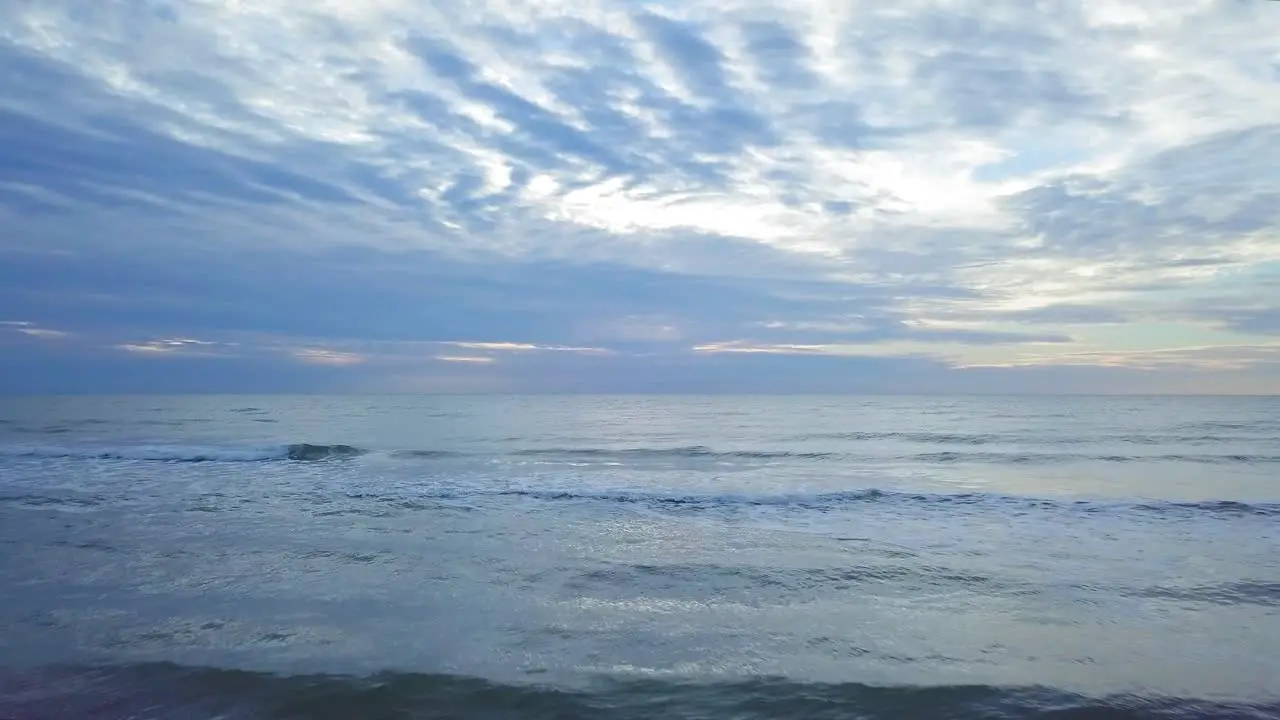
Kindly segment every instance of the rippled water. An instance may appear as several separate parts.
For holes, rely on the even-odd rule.
[[[1278,717],[1280,708],[1280,402],[1276,399],[984,398],[197,397],[0,399],[0,717],[798,717]]]

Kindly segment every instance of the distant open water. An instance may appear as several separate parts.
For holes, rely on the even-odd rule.
[[[1263,398],[102,397],[0,399],[0,718],[1280,718],[1280,400]]]

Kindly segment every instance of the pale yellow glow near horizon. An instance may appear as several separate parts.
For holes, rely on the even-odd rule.
[[[891,340],[880,342],[813,344],[804,345],[753,343],[742,341],[711,343],[695,346],[693,350],[700,353],[746,353],[878,357],[927,357],[939,359],[955,367],[1095,366],[1125,368],[1177,367],[1208,370],[1239,370],[1265,362],[1280,361],[1280,340],[1269,336],[1241,333],[1189,324],[1167,323],[1135,323],[1123,325],[1078,326],[1072,329],[1069,342],[1036,342],[970,343],[939,341],[909,341]],[[1009,327],[985,326],[983,330],[1000,331]]]

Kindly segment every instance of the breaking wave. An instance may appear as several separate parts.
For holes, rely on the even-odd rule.
[[[305,443],[238,447],[208,447],[181,445],[142,445],[105,447],[83,446],[16,446],[0,447],[0,456],[16,457],[185,462],[252,462],[292,460],[297,461],[312,461],[355,457],[366,453],[364,449],[342,444],[324,445]]]
[[[922,507],[955,508],[959,506],[987,506],[1014,509],[1068,510],[1091,513],[1136,511],[1160,516],[1208,514],[1234,516],[1280,516],[1280,503],[1251,503],[1215,500],[1198,502],[1131,502],[1054,499],[984,493],[928,494],[870,489],[823,493],[793,493],[771,494],[738,493],[688,494],[624,490],[585,491],[546,489],[511,489],[496,491],[487,494],[551,501],[594,501],[663,506],[681,506],[693,509],[707,509],[719,507],[785,507],[810,510],[827,510],[860,503],[889,503]]]

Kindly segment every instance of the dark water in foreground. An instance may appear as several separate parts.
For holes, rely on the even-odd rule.
[[[1280,718],[1280,401],[1271,399],[1011,398],[205,398],[0,398],[0,717],[29,718],[576,718]]]

